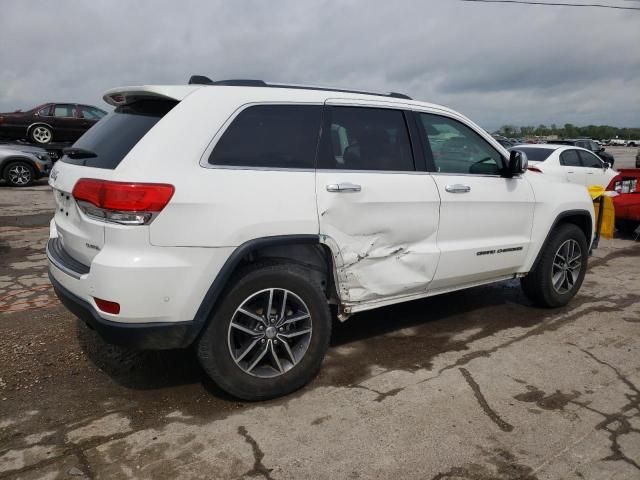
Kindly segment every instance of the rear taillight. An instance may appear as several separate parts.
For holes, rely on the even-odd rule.
[[[78,181],[73,190],[73,196],[84,213],[91,217],[117,223],[129,225],[139,225],[148,224],[153,218],[158,213],[167,205],[175,190],[173,185],[164,184],[118,182],[84,178]]]
[[[542,173],[544,173],[540,169],[536,167],[531,166],[526,169],[533,172]]]

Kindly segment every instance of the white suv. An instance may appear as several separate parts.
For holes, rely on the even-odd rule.
[[[47,249],[51,281],[63,303],[108,341],[150,350],[194,346],[205,370],[221,388],[243,399],[263,399],[285,394],[305,385],[317,372],[328,347],[333,316],[345,321],[353,313],[520,276],[525,293],[537,304],[554,307],[568,303],[583,282],[594,229],[593,206],[585,188],[526,172],[526,157],[517,152],[510,154],[482,129],[455,111],[395,94],[385,95],[249,81],[210,82],[206,85],[124,87],[108,91],[103,98],[117,108],[79,139],[55,166],[50,177],[57,205]]]

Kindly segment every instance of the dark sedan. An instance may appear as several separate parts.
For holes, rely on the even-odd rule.
[[[94,106],[68,103],[48,103],[36,107],[26,112],[18,111],[11,113],[0,113],[0,137],[13,140],[26,139],[36,144],[45,145],[54,142],[73,142],[104,116],[106,112]]]

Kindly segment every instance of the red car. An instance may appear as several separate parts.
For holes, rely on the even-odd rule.
[[[626,232],[633,232],[640,224],[640,169],[620,169],[618,175],[612,179],[607,188],[610,191],[615,191],[619,194],[613,198],[613,201],[615,210],[616,226],[619,229]]]

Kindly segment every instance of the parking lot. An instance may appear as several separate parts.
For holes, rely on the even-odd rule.
[[[44,249],[53,202],[45,180],[23,189],[0,187],[0,479],[73,478],[319,478],[514,479],[636,479],[640,477],[640,243],[630,238],[604,239],[592,258],[585,282],[577,297],[566,307],[556,310],[536,309],[525,298],[515,280],[358,314],[344,324],[336,323],[331,348],[318,378],[294,395],[263,403],[240,402],[221,393],[205,376],[191,351],[134,352],[107,345],[59,304],[48,282]],[[636,149],[607,147],[616,158],[616,168],[633,167]]]

